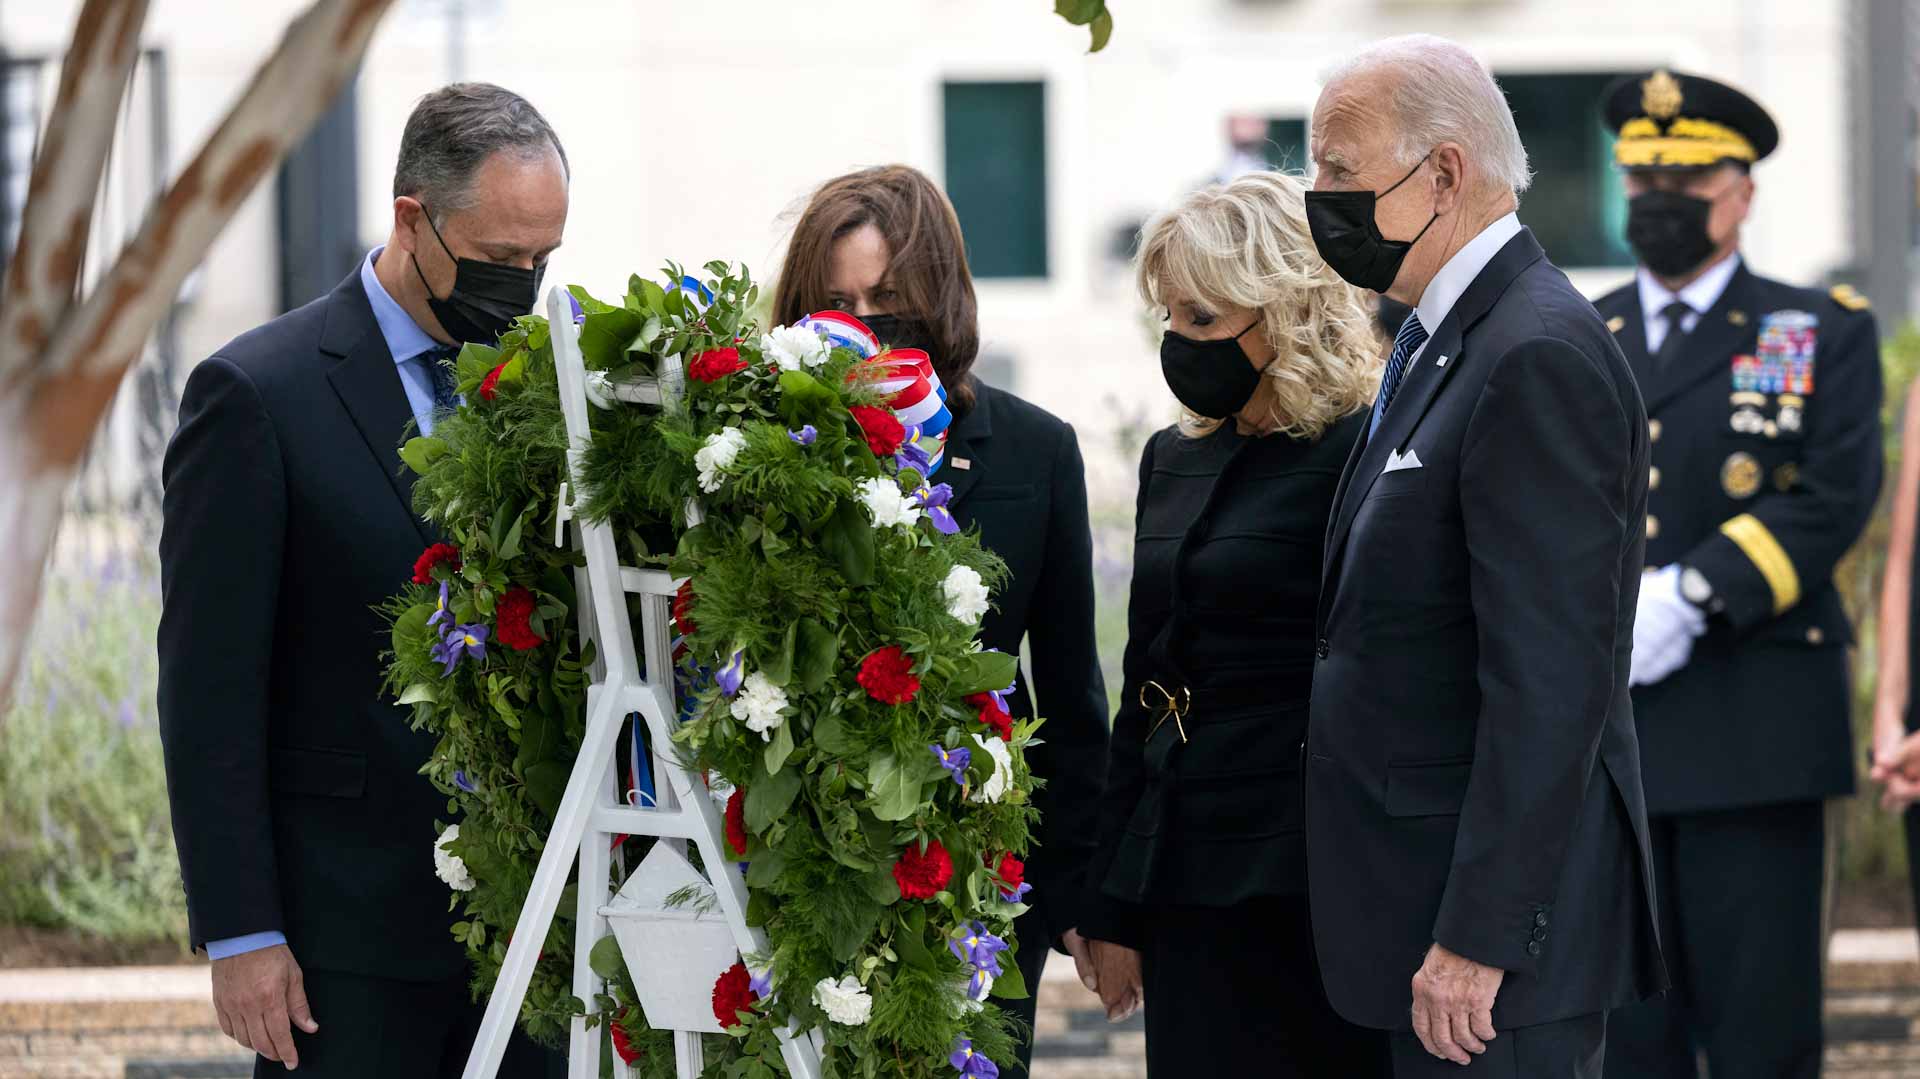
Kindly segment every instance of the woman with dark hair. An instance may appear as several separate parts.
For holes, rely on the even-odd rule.
[[[943,460],[930,481],[951,486],[950,509],[963,527],[978,527],[982,543],[1004,561],[1011,573],[982,624],[984,645],[1017,655],[1025,641],[1031,663],[1006,704],[1013,719],[1045,715],[1044,743],[1028,751],[1028,762],[1044,783],[1034,800],[1042,815],[1025,871],[1031,909],[1016,922],[1020,968],[1031,994],[1002,1004],[1030,1026],[1048,946],[1071,953],[1091,989],[1092,967],[1077,928],[1079,897],[1092,848],[1096,803],[1103,782],[1107,700],[1096,652],[1090,527],[1082,459],[1072,427],[1038,407],[971,375],[979,344],[976,301],[958,220],[944,193],[919,170],[893,164],[833,178],[814,193],[798,221],[775,289],[774,321],[785,324],[823,310],[842,310],[865,322],[885,345],[922,348],[930,355],[954,416]],[[1002,1076],[1024,1077],[1031,1043],[1016,1066],[1002,1065]]]

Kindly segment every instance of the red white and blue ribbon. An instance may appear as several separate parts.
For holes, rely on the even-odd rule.
[[[927,477],[937,470],[944,458],[944,447],[953,416],[947,406],[947,394],[927,352],[913,348],[888,349],[864,323],[844,311],[825,311],[808,315],[793,323],[822,335],[832,347],[845,347],[880,368],[872,383],[886,398],[886,403],[906,430],[907,444],[916,447],[925,459],[924,466],[917,458],[911,463]]]

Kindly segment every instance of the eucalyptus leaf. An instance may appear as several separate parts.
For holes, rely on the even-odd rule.
[[[802,618],[798,624],[794,663],[802,692],[813,693],[824,687],[833,675],[839,648],[838,635],[811,618]]]
[[[1000,964],[1002,968],[1002,974],[996,978],[988,993],[991,997],[1004,1000],[1023,1000],[1029,997],[1030,993],[1017,962],[1003,959]]]
[[[785,856],[774,850],[764,850],[755,854],[748,864],[746,882],[750,888],[761,889],[771,887],[785,870],[787,863]]]
[[[1089,25],[1091,33],[1091,41],[1089,53],[1097,53],[1103,50],[1109,42],[1113,33],[1114,21],[1111,12],[1103,9],[1100,13]]]
[[[1019,671],[1017,655],[1001,652],[970,653],[959,662],[950,687],[952,693],[961,696],[1003,690],[1014,683]]]
[[[899,762],[892,753],[886,753],[875,758],[870,766],[868,794],[873,814],[882,821],[903,821],[912,817],[920,805],[923,785],[910,767]]]
[[[776,774],[759,778],[748,787],[744,805],[744,814],[749,831],[763,833],[789,809],[801,789],[802,779],[798,769],[783,769]]]
[[[839,501],[821,533],[820,542],[822,549],[837,562],[847,584],[857,589],[873,584],[876,556],[874,535],[865,508],[858,503],[844,499]]]
[[[417,475],[425,475],[432,465],[447,453],[449,448],[443,440],[425,436],[419,436],[409,439],[398,451],[402,461]]]
[[[847,757],[857,750],[859,744],[847,735],[845,724],[838,715],[831,715],[821,719],[815,723],[812,733],[814,744],[827,754],[836,757]]]
[[[771,740],[766,746],[764,752],[764,761],[766,770],[769,775],[779,773],[794,750],[794,744],[790,721],[781,723],[773,732]]]
[[[771,651],[755,657],[761,674],[774,685],[784,687],[791,681],[795,659],[796,639],[798,624],[790,621],[777,646]]]
[[[621,978],[625,973],[624,959],[619,949],[617,937],[610,934],[596,941],[590,952],[589,965],[595,974],[610,981]]]
[[[433,685],[426,683],[413,683],[406,688],[397,699],[397,703],[403,705],[410,705],[420,703],[437,703],[437,695]]]

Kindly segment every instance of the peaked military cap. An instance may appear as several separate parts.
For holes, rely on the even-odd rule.
[[[1628,76],[1614,82],[1603,95],[1605,121],[1618,136],[1615,148],[1615,163],[1624,168],[1703,168],[1731,160],[1749,165],[1767,157],[1778,145],[1778,128],[1768,112],[1749,96],[1730,86],[1701,76],[1661,69],[1648,73]]]

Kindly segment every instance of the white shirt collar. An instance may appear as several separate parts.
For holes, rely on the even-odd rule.
[[[1516,213],[1508,213],[1487,226],[1447,261],[1426,288],[1416,308],[1423,328],[1432,335],[1460,298],[1493,258],[1522,228]]]
[[[1696,316],[1711,310],[1727,288],[1740,265],[1740,257],[1737,251],[1725,257],[1676,293],[1657,281],[1643,266],[1636,271],[1639,298],[1643,315],[1648,319],[1658,319],[1669,305],[1677,299],[1687,305]]]

